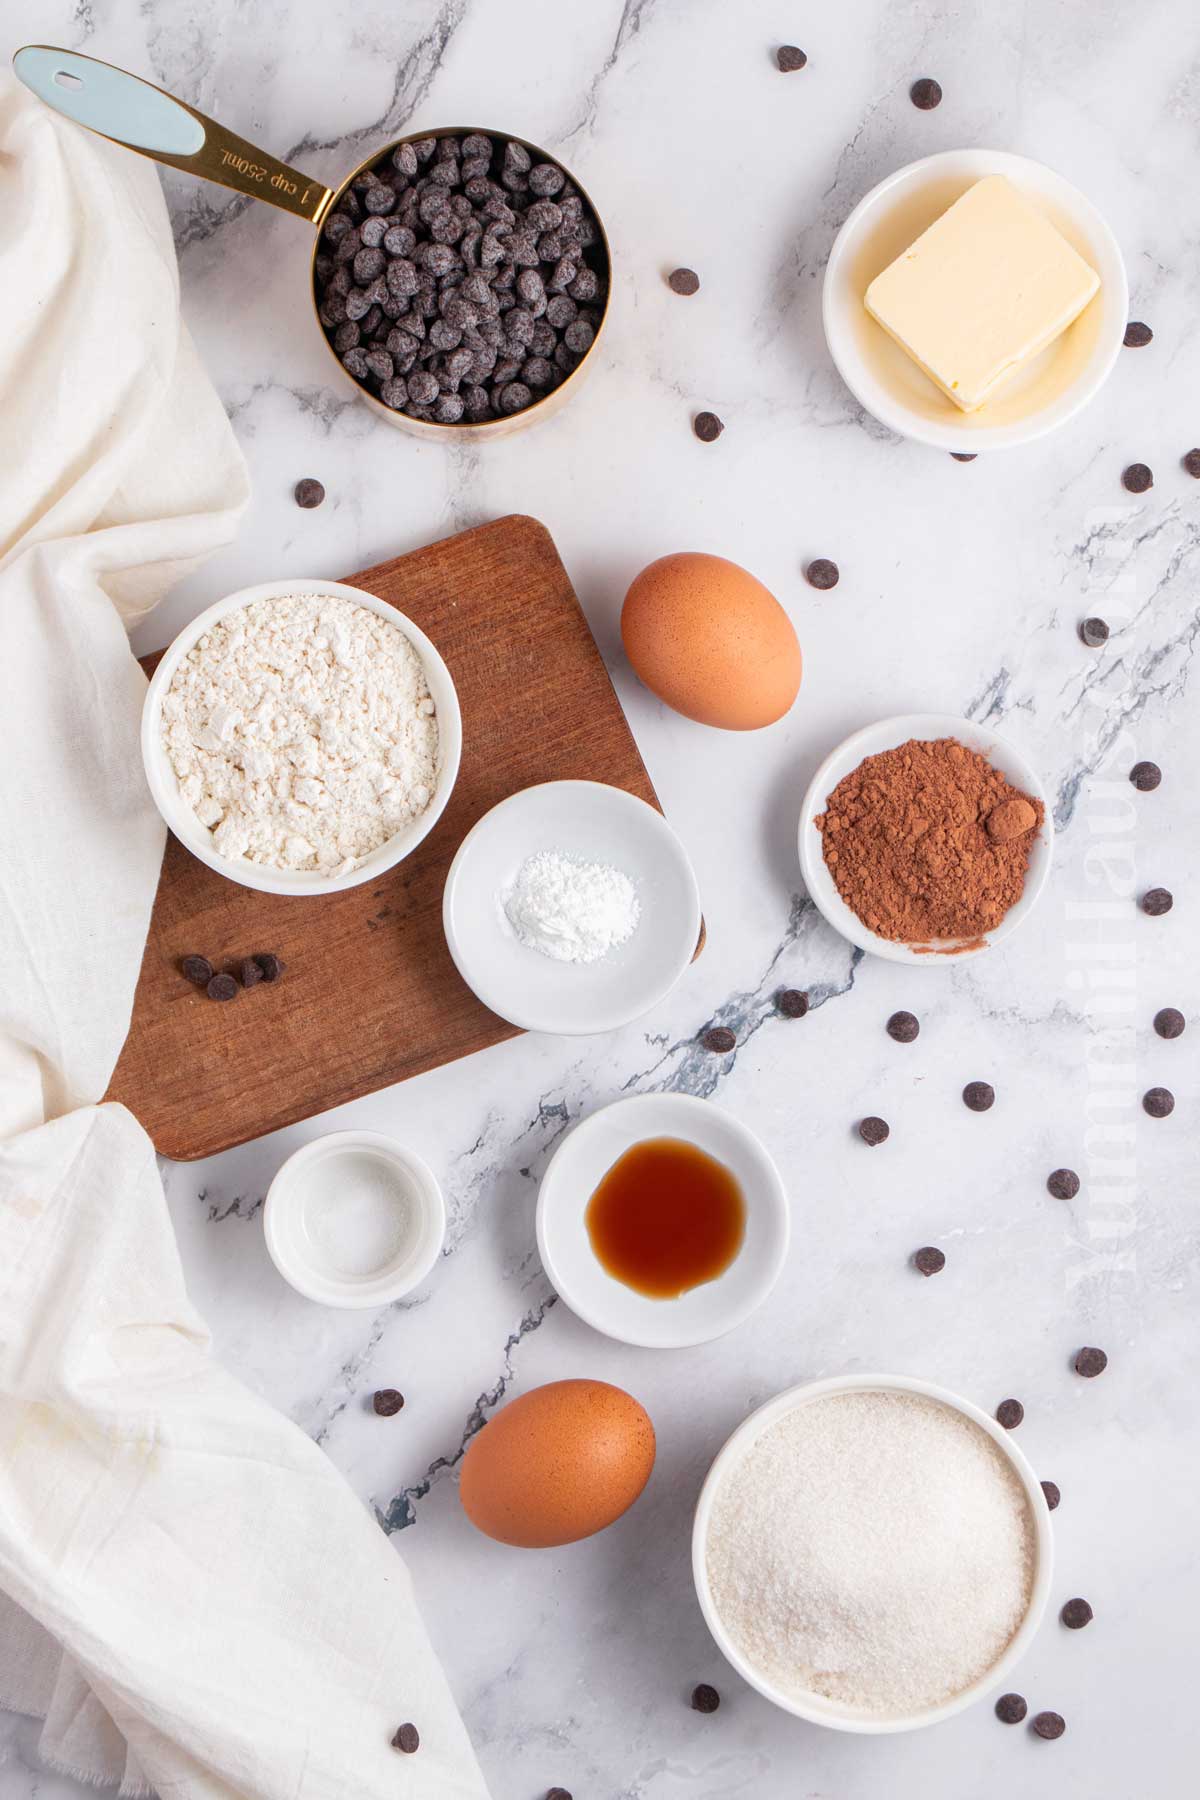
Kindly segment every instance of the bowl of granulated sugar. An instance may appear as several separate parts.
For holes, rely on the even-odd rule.
[[[931,1384],[905,1377],[865,1375],[830,1379],[792,1388],[751,1414],[718,1454],[701,1491],[693,1528],[693,1574],[702,1612],[720,1651],[749,1684],[782,1709],[817,1724],[861,1734],[907,1731],[950,1717],[997,1687],[1032,1641],[1047,1603],[1053,1560],[1049,1511],[1037,1477],[1009,1435],[975,1405]]]

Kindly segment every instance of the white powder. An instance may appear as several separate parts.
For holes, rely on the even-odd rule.
[[[520,942],[556,960],[577,963],[594,963],[631,937],[640,919],[640,905],[631,880],[618,868],[547,849],[526,859],[511,890],[503,898],[504,911]]]
[[[301,871],[346,873],[427,808],[436,780],[439,732],[421,660],[401,628],[342,597],[317,594],[259,600],[226,616],[201,637],[177,668],[162,704],[162,739],[185,799],[224,857]]]
[[[419,1224],[418,1208],[402,1176],[388,1159],[364,1148],[311,1164],[299,1192],[300,1215],[313,1265],[322,1272],[353,1279],[377,1275],[389,1269],[412,1247]]]
[[[970,1419],[924,1396],[864,1391],[804,1403],[764,1433],[717,1490],[707,1546],[708,1576],[717,1611],[740,1650],[770,1681],[792,1696],[814,1693],[880,1714],[910,1713],[944,1702],[982,1676],[1005,1650],[1028,1608],[1034,1567],[1033,1525],[1023,1487],[998,1447]]]

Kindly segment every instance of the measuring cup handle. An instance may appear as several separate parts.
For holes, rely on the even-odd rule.
[[[50,46],[30,45],[17,50],[12,62],[17,77],[52,109],[106,138],[167,165],[264,200],[319,225],[333,197],[331,190],[259,149],[156,86],[102,61]]]

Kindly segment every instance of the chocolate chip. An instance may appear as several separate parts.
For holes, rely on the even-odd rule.
[[[561,1787],[556,1786],[548,1790],[544,1800],[573,1800],[572,1794],[567,1790]]]
[[[724,429],[723,421],[712,411],[700,411],[693,420],[693,429],[697,438],[704,442],[713,442],[720,436]]]
[[[776,1000],[777,1008],[782,1015],[790,1019],[798,1019],[804,1017],[809,1009],[809,997],[806,992],[792,989],[780,990]]]
[[[403,1395],[393,1387],[375,1391],[372,1402],[374,1411],[380,1417],[391,1417],[398,1413],[405,1404]]]
[[[868,1116],[860,1120],[857,1128],[859,1136],[868,1146],[875,1147],[885,1142],[890,1134],[890,1128],[886,1121],[876,1116]]]
[[[304,509],[312,509],[318,507],[325,500],[325,489],[322,483],[314,478],[304,478],[297,483],[294,490],[294,498],[297,505]]]
[[[200,986],[207,986],[214,974],[213,966],[207,958],[197,955],[187,955],[182,958],[180,965],[181,972],[188,981]]]
[[[1100,617],[1089,617],[1082,621],[1078,629],[1081,640],[1088,648],[1100,648],[1108,640],[1110,633],[1108,624]]]
[[[693,1709],[701,1713],[710,1714],[716,1711],[720,1704],[720,1697],[718,1691],[708,1683],[701,1683],[694,1688],[691,1695],[690,1702]]]
[[[925,1278],[934,1275],[944,1268],[946,1260],[944,1252],[935,1246],[926,1246],[917,1250],[912,1259],[915,1267]]]
[[[1169,890],[1161,887],[1156,887],[1146,891],[1141,898],[1140,905],[1143,912],[1152,917],[1163,916],[1173,908],[1173,896]]]
[[[1122,474],[1122,484],[1130,492],[1138,495],[1147,491],[1153,486],[1153,475],[1149,467],[1142,463],[1135,463],[1128,466]]]
[[[805,578],[812,587],[821,591],[826,591],[836,587],[840,578],[840,572],[837,564],[829,559],[819,558],[808,564],[804,571]]]
[[[790,45],[783,45],[778,48],[776,54],[776,61],[778,69],[782,72],[794,72],[804,69],[808,60],[805,52],[796,46]]]
[[[735,1033],[727,1027],[712,1027],[703,1034],[702,1041],[704,1048],[715,1054],[725,1054],[735,1050],[737,1041]]]
[[[940,104],[943,97],[943,92],[938,82],[932,78],[927,77],[916,80],[910,89],[910,99],[919,110],[932,110]]]
[[[1169,1007],[1160,1010],[1155,1016],[1153,1022],[1156,1033],[1163,1039],[1172,1040],[1182,1035],[1186,1027],[1185,1016],[1176,1008]]]
[[[913,1042],[919,1034],[920,1029],[919,1020],[909,1011],[897,1011],[889,1017],[886,1027],[887,1033],[894,1041],[904,1044]]]
[[[401,1725],[397,1730],[391,1740],[392,1747],[406,1754],[414,1754],[419,1747],[420,1741],[419,1732],[414,1724],[410,1722]]]
[[[1159,1119],[1167,1117],[1174,1111],[1175,1099],[1170,1090],[1157,1085],[1147,1090],[1142,1099],[1142,1107],[1149,1117]]]
[[[698,291],[700,284],[699,278],[694,270],[685,267],[675,268],[668,277],[668,285],[677,295],[688,296],[694,295]]]
[[[1041,1738],[1047,1740],[1056,1740],[1064,1734],[1066,1727],[1063,1717],[1055,1712],[1045,1711],[1036,1715],[1032,1722],[1032,1730]]]
[[[263,979],[269,983],[279,979],[286,965],[273,953],[258,954],[255,958],[261,968]]]
[[[1108,1358],[1104,1351],[1094,1347],[1082,1347],[1077,1354],[1074,1363],[1075,1370],[1082,1377],[1091,1379],[1101,1374],[1107,1368]]]
[[[989,1083],[982,1081],[972,1081],[965,1086],[962,1093],[963,1102],[970,1111],[981,1113],[989,1110],[995,1102],[995,1090]]]
[[[1061,1493],[1057,1484],[1049,1480],[1042,1480],[1040,1484],[1049,1512],[1057,1509],[1061,1499]]]
[[[241,982],[244,988],[249,988],[255,985],[263,979],[263,971],[256,958],[248,957],[241,960],[239,971]]]
[[[1200,480],[1200,448],[1193,448],[1182,457],[1182,466],[1189,475]]]
[[[1024,1416],[1024,1408],[1021,1402],[1013,1398],[1009,1398],[1002,1401],[996,1409],[996,1421],[1006,1430],[1014,1430],[1022,1423]]]
[[[1153,792],[1161,784],[1162,772],[1158,765],[1150,761],[1138,761],[1130,771],[1129,779],[1139,792]]]
[[[1074,1199],[1080,1191],[1080,1178],[1074,1170],[1067,1168],[1060,1168],[1053,1171],[1047,1179],[1047,1189],[1053,1197],[1066,1201]]]
[[[1141,321],[1130,321],[1127,325],[1123,340],[1125,347],[1143,347],[1149,344],[1153,338],[1153,333],[1150,327]]]
[[[1081,1629],[1091,1622],[1094,1616],[1093,1608],[1085,1599],[1077,1597],[1068,1600],[1062,1607],[1060,1615],[1061,1621],[1068,1629],[1075,1630]]]
[[[995,1703],[995,1713],[998,1719],[1007,1724],[1016,1724],[1022,1722],[1027,1714],[1027,1703],[1023,1696],[1015,1693],[1010,1693],[1001,1696]]]
[[[964,464],[977,459],[977,453],[959,453],[951,452],[950,455],[952,459]]]
[[[234,977],[226,972],[214,973],[206,986],[208,997],[214,1001],[225,1002],[235,999],[239,992],[238,984]]]

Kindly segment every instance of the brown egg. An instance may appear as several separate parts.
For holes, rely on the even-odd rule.
[[[609,1526],[635,1502],[648,1480],[655,1458],[655,1434],[648,1414],[630,1394],[605,1382],[577,1379],[549,1383],[511,1401],[472,1439],[461,1467],[460,1496],[469,1518],[480,1531],[504,1543],[522,1547],[541,1548],[577,1541]]]
[[[774,722],[786,713],[798,694],[802,670],[801,650],[790,619],[771,593],[748,572],[724,558],[702,553],[676,553],[654,561],[631,584],[622,609],[621,630],[625,648],[635,672],[650,690],[678,712],[701,723],[733,730],[757,729]]]

